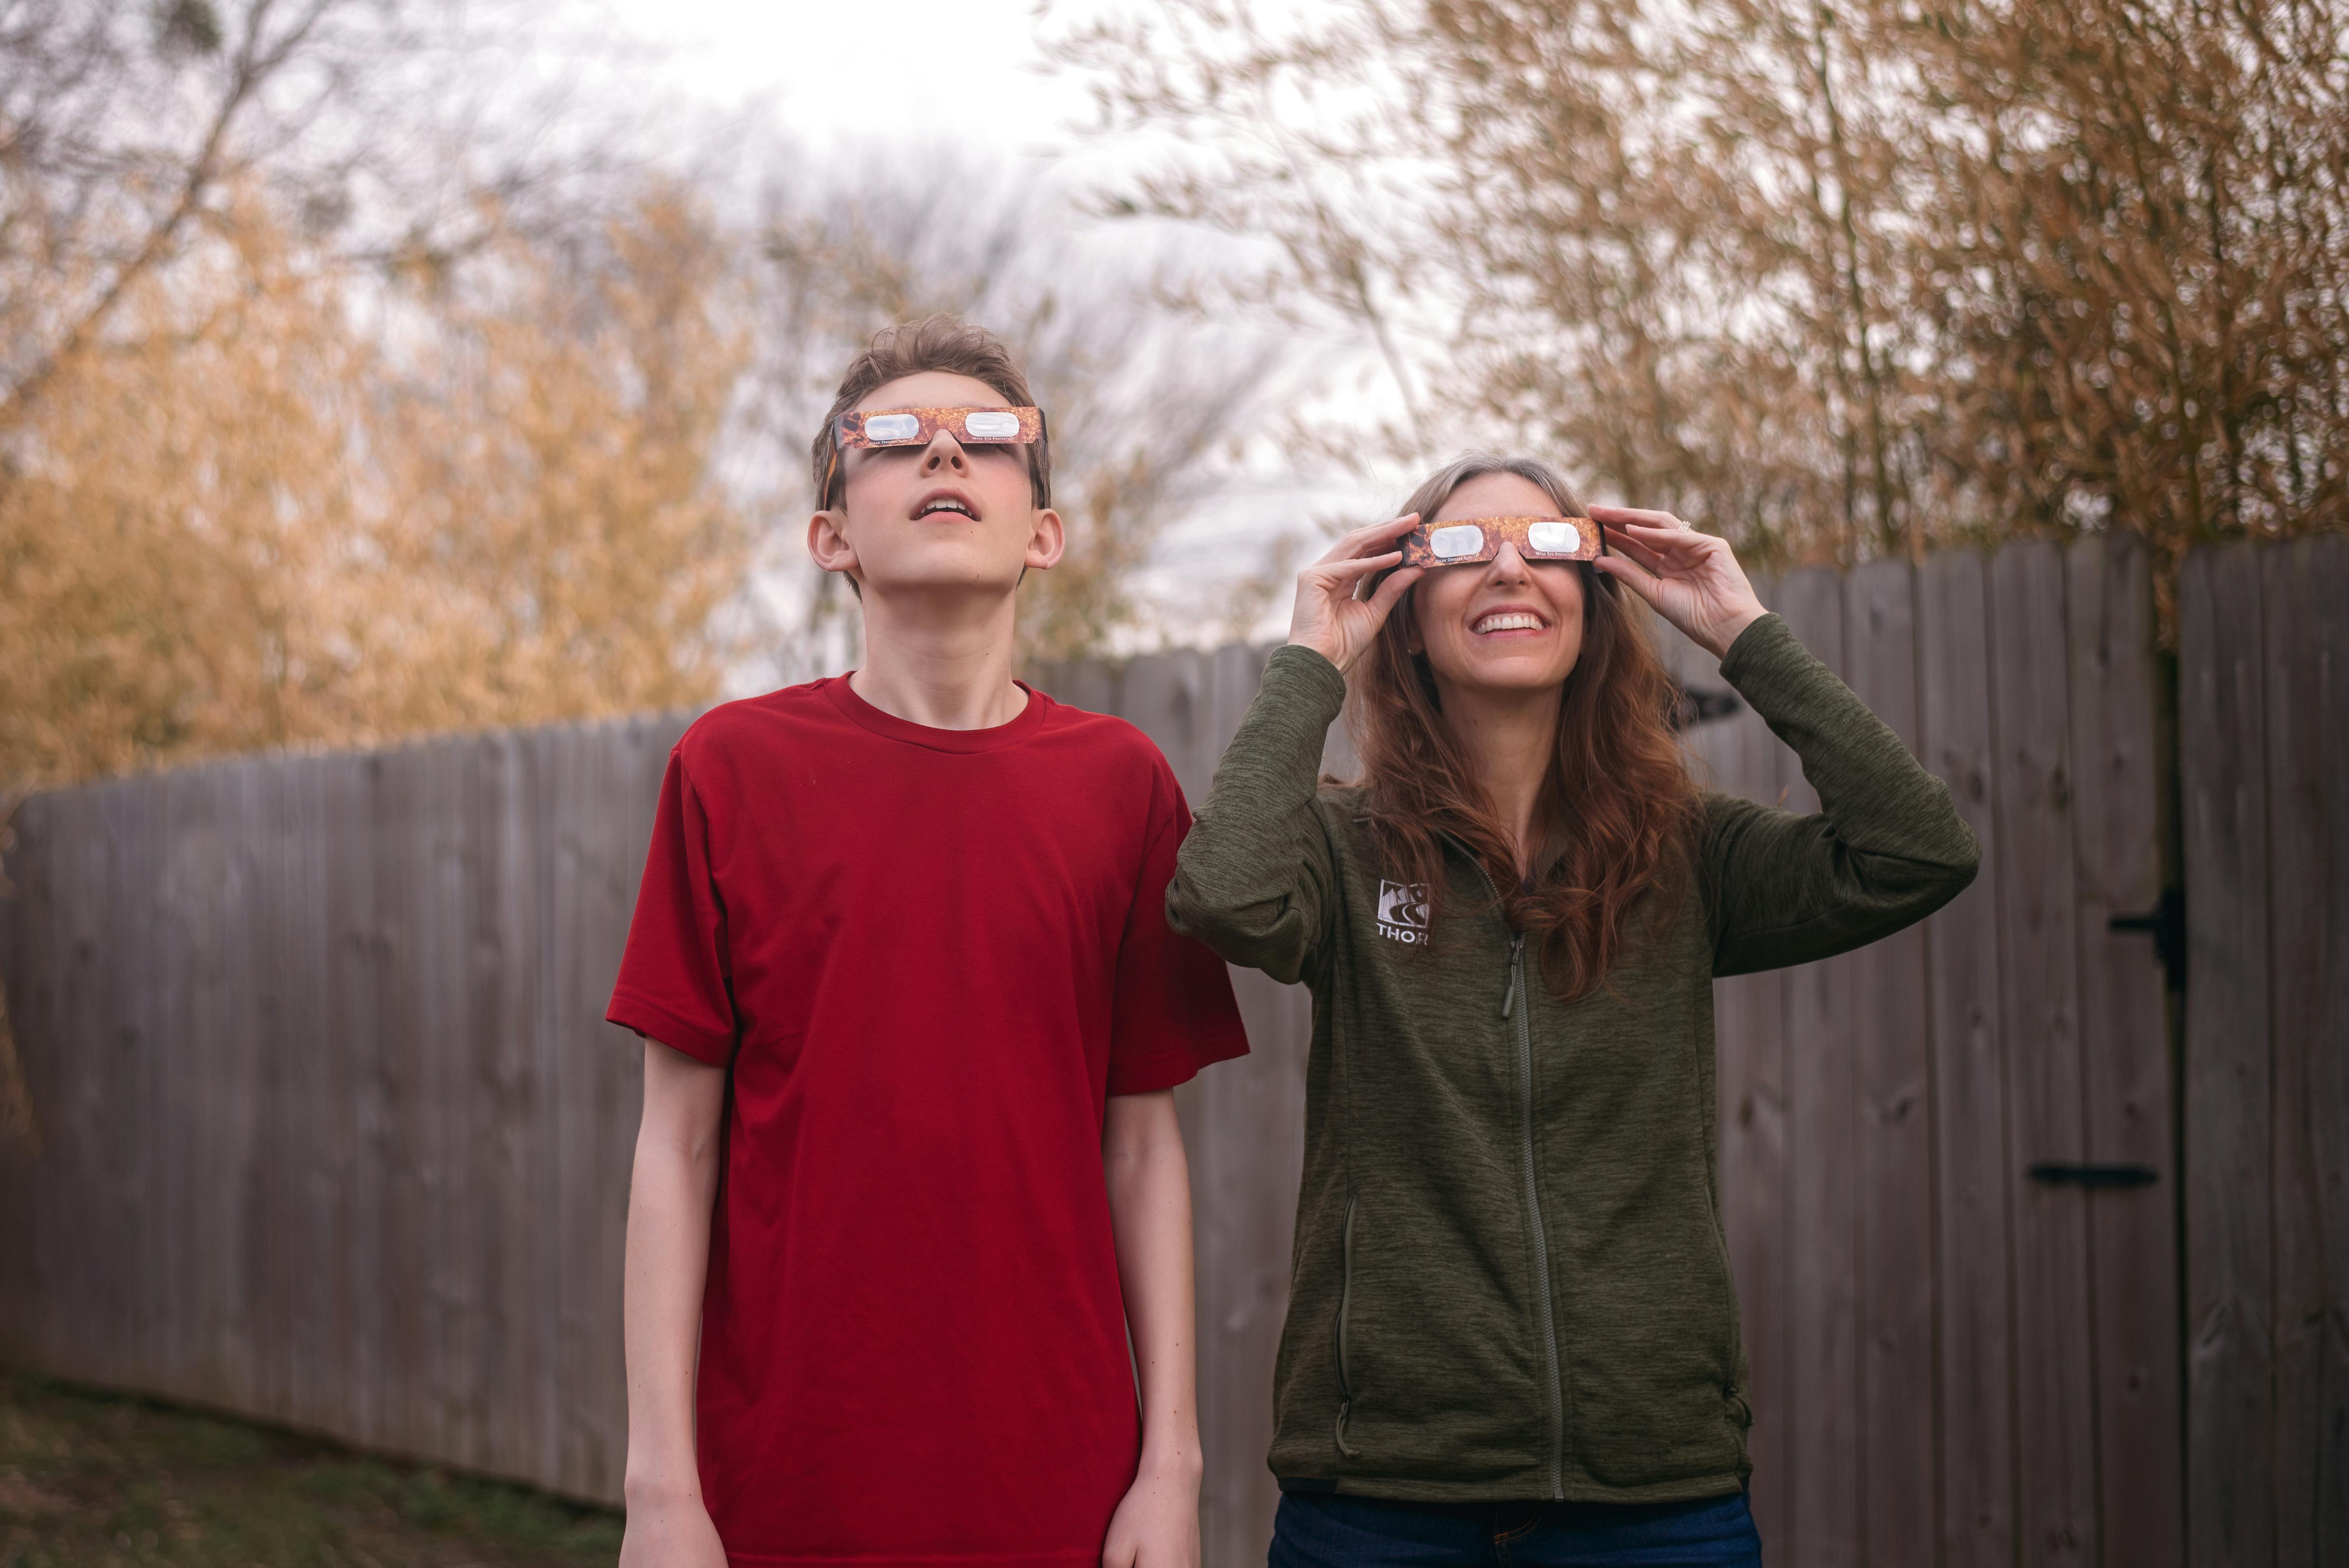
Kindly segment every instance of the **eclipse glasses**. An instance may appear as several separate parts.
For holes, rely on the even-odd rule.
[[[1034,444],[1041,438],[1044,423],[1040,410],[1034,407],[972,408],[918,407],[883,411],[851,411],[839,416],[835,428],[835,450],[928,443],[942,429],[968,444]]]
[[[843,450],[854,448],[865,449],[926,445],[942,429],[965,445],[1031,445],[1044,438],[1044,419],[1040,408],[1027,407],[920,407],[843,413],[834,421],[833,452],[826,469],[824,499],[828,501]]]
[[[1422,522],[1401,539],[1404,566],[1431,567],[1491,562],[1505,542],[1514,545],[1520,556],[1528,561],[1590,560],[1602,553],[1599,525],[1588,518],[1505,516],[1460,520],[1441,523]]]

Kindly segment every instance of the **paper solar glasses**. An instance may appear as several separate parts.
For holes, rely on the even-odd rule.
[[[966,444],[1033,444],[1041,438],[1042,421],[1038,408],[946,408],[922,407],[881,411],[851,411],[838,417],[835,432],[835,449],[927,444],[941,428]]]
[[[1031,407],[990,408],[930,407],[846,412],[835,419],[833,449],[825,478],[825,500],[829,504],[843,450],[853,448],[880,448],[926,445],[942,428],[966,445],[1031,445],[1042,438],[1043,420],[1040,409]]]
[[[1423,567],[1475,563],[1493,561],[1504,542],[1514,544],[1519,555],[1526,561],[1588,560],[1602,552],[1599,526],[1588,518],[1510,516],[1456,520],[1440,523],[1422,523],[1402,537],[1402,545],[1404,565]]]

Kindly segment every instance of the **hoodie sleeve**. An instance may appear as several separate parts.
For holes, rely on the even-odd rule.
[[[1716,975],[1733,975],[1804,963],[1848,951],[1920,921],[1971,884],[1980,859],[1979,842],[1957,813],[1948,790],[1830,670],[1804,648],[1782,618],[1772,613],[1746,628],[1722,661],[1722,674],[1796,756],[1822,806],[1817,813],[1800,815],[1719,793],[1708,794],[1701,854]]]
[[[1288,645],[1273,652],[1260,689],[1219,763],[1205,801],[1178,854],[1166,898],[1167,921],[1177,932],[1195,937],[1232,963],[1257,968],[1286,984],[1316,971],[1329,936],[1334,859],[1315,802],[1324,739],[1344,700],[1345,678],[1330,662],[1312,650]]]

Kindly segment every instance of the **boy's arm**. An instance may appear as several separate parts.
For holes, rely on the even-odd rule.
[[[624,1340],[627,1391],[628,1439],[624,1483],[626,1520],[620,1561],[623,1568],[724,1568],[726,1557],[699,1491],[695,1440],[695,1377],[727,1073],[649,1039],[646,1040],[643,1109],[630,1187],[624,1273]]]
[[[1202,1470],[1197,1422],[1192,1220],[1187,1165],[1171,1090],[1109,1097],[1103,1132],[1103,1162],[1120,1278],[1141,1387],[1143,1439],[1137,1477],[1112,1517],[1102,1554],[1106,1568],[1197,1568],[1200,1556],[1198,1503]]]

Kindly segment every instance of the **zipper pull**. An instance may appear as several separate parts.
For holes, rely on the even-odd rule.
[[[1517,933],[1512,936],[1509,980],[1500,1015],[1505,1019],[1511,1016],[1522,981],[1522,960],[1523,933]]]

